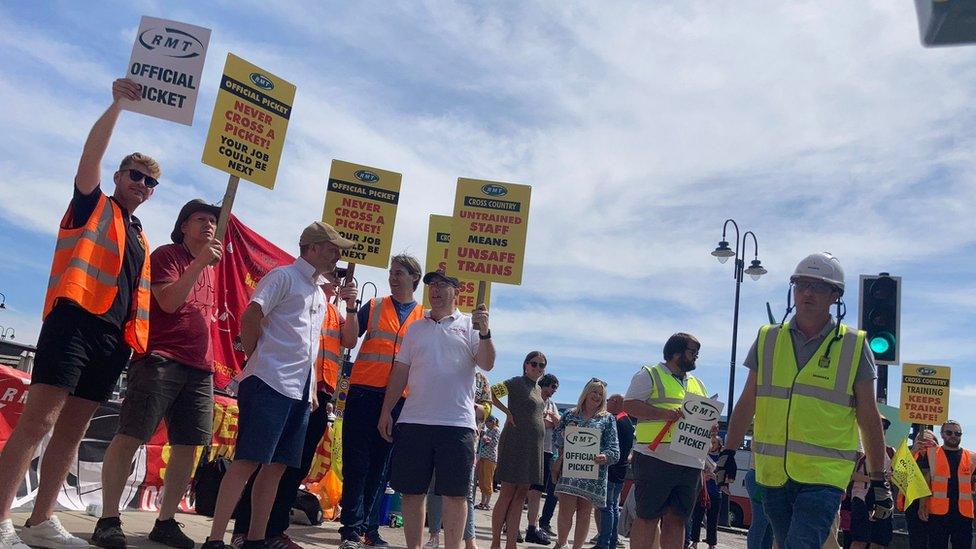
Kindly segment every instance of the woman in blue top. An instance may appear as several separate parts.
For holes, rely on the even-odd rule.
[[[554,452],[562,459],[567,431],[575,427],[596,429],[600,434],[599,452],[594,458],[598,471],[598,479],[586,479],[561,475],[555,487],[559,502],[558,527],[558,541],[554,549],[565,547],[575,514],[576,520],[573,549],[581,549],[587,538],[593,506],[604,508],[606,501],[608,466],[617,462],[620,458],[615,418],[607,410],[606,382],[593,377],[585,386],[579,398],[577,407],[569,410],[564,414],[553,434]],[[554,468],[561,473],[562,464],[558,463]]]

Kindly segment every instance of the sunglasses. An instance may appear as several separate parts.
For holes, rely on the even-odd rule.
[[[543,369],[548,365],[544,362],[532,361],[528,361],[527,364],[539,369]]]
[[[607,382],[595,377],[594,377],[589,380],[589,383],[595,382],[600,383],[603,387],[607,387]]]
[[[127,170],[129,176],[132,181],[137,182],[143,181],[145,186],[150,189],[155,187],[159,184],[158,180],[147,175],[136,169],[131,169],[131,168]]]
[[[961,431],[945,430],[942,432],[945,437],[945,435],[950,436],[957,436],[961,437],[963,433]]]
[[[809,289],[815,294],[824,295],[830,293],[834,288],[830,285],[822,282],[798,281],[793,284],[796,292],[800,293]]]

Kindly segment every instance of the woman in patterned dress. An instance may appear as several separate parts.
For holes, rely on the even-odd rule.
[[[562,417],[554,433],[554,453],[558,454],[557,462],[552,469],[561,473],[563,452],[567,430],[574,427],[597,429],[600,434],[599,453],[593,458],[598,468],[598,479],[584,479],[561,475],[555,488],[558,498],[558,540],[554,549],[565,547],[575,515],[576,525],[573,544],[573,549],[581,549],[587,538],[593,507],[604,508],[606,503],[608,466],[617,462],[620,457],[615,417],[606,410],[607,404],[606,383],[594,377],[585,386],[580,396],[576,407],[567,411]]]

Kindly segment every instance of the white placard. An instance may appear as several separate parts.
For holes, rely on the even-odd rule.
[[[711,446],[712,432],[713,427],[718,423],[724,404],[713,399],[687,394],[681,408],[685,417],[675,423],[671,434],[672,438],[670,448],[674,451],[701,459],[705,458]]]
[[[123,100],[122,104],[124,109],[188,125],[192,125],[199,86],[211,33],[210,29],[179,22],[142,16],[127,70],[127,77],[142,85],[142,100],[138,102]]]
[[[602,433],[600,429],[570,426],[565,429],[565,434],[563,454],[562,476],[567,477],[586,479],[599,479],[599,465],[595,462],[595,458],[600,452],[600,445]]]

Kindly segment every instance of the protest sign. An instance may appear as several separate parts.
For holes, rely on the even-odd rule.
[[[565,440],[562,457],[562,477],[586,479],[599,479],[599,467],[595,460],[600,451],[601,429],[570,426],[565,429]]]
[[[331,225],[344,237],[357,243],[352,249],[342,251],[342,258],[350,263],[367,265],[384,269],[388,267],[392,248],[392,241],[402,174],[333,159],[330,172],[322,221]]]
[[[885,432],[885,441],[888,446],[897,447],[901,441],[907,438],[911,429],[911,423],[901,421],[899,417],[900,415],[899,408],[884,404],[878,403],[878,411],[890,422],[890,426]]]
[[[936,366],[912,364],[905,363],[902,367],[902,388],[900,400],[900,419],[905,422],[929,425],[936,425],[941,424],[948,420],[950,380],[950,368],[945,366]]]
[[[894,457],[892,461],[892,481],[905,497],[904,508],[908,508],[914,500],[931,495],[931,491],[928,482],[919,467],[914,457],[908,448],[907,439],[902,439]]]
[[[531,190],[531,186],[497,182],[459,178],[457,185],[447,271],[450,275],[481,281],[520,285],[522,276]]]
[[[274,186],[296,89],[294,85],[228,52],[202,158],[203,163],[270,189]]]
[[[425,272],[431,272],[439,270],[448,271],[447,261],[450,245],[452,217],[432,214],[429,219],[429,223]],[[455,303],[459,310],[466,313],[471,313],[478,305],[477,299],[478,281],[474,279],[459,277],[460,286]],[[430,309],[429,292],[428,286],[424,284],[423,305],[425,309]],[[482,301],[487,307],[490,302],[490,284],[488,284]]]
[[[187,125],[192,125],[200,80],[204,66],[211,29],[143,15],[129,61],[127,77],[141,85],[141,101],[122,100],[122,107],[127,110]]]
[[[671,449],[676,452],[702,459],[706,456],[711,445],[712,430],[718,421],[725,404],[712,399],[691,394],[687,394],[681,408],[685,417],[677,421],[672,432]]]

